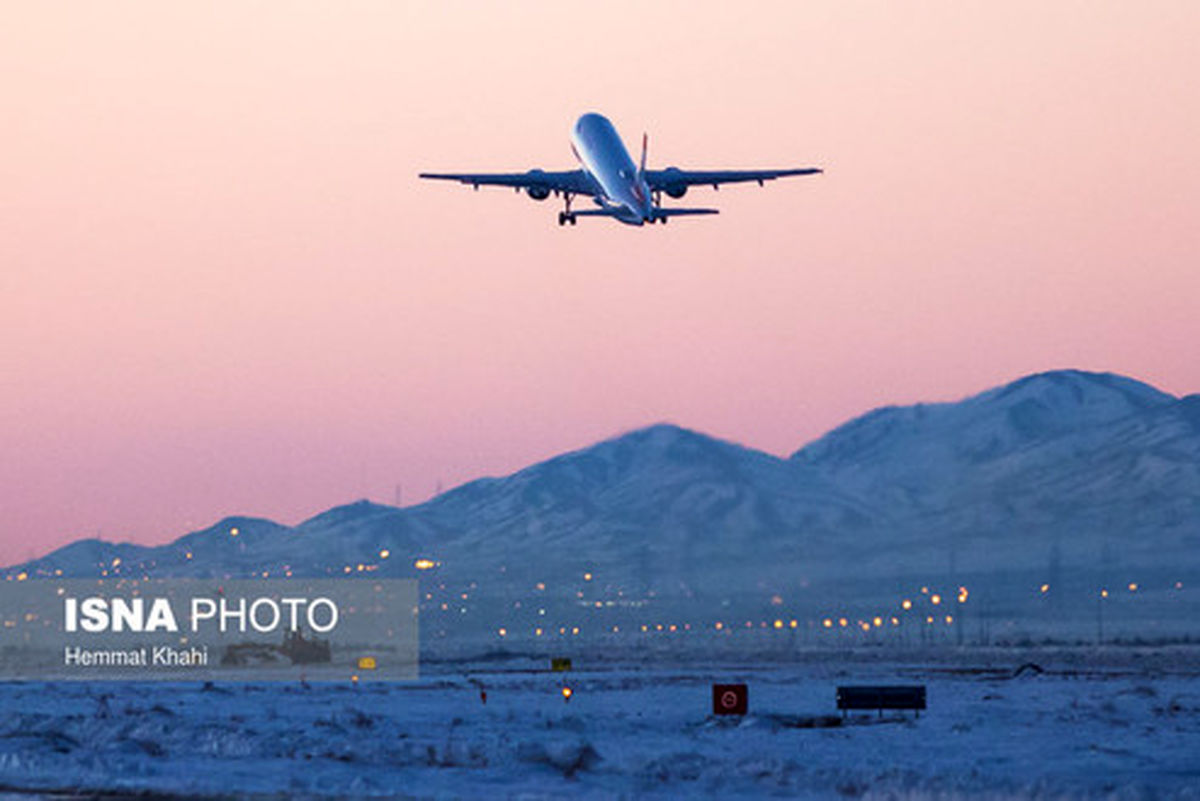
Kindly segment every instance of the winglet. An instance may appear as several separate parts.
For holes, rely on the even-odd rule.
[[[639,171],[639,175],[644,175],[646,171],[646,167],[648,146],[648,133],[644,132],[643,136],[641,157]]]

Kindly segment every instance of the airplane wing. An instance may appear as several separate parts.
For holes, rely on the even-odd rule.
[[[672,196],[681,196],[689,186],[710,185],[715,189],[722,183],[757,182],[761,186],[766,181],[791,176],[817,174],[823,172],[820,168],[809,168],[770,170],[759,170],[693,171],[672,167],[662,170],[647,170],[645,175],[651,189],[656,191],[661,190]]]
[[[521,173],[420,173],[419,177],[425,179],[448,180],[470,185],[477,189],[481,186],[501,186],[527,190],[531,196],[544,198],[552,192],[563,192],[575,194],[592,195],[596,194],[596,188],[591,178],[583,170],[559,171],[550,172],[536,169]]]

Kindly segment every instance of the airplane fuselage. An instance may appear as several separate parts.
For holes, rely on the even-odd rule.
[[[616,219],[631,225],[642,225],[655,219],[650,188],[643,174],[635,164],[615,128],[607,118],[597,113],[586,113],[577,120],[571,131],[572,148],[582,167],[596,183],[603,194],[597,196],[597,204],[617,207]]]

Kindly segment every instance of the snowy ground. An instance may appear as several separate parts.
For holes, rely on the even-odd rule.
[[[924,659],[810,655],[791,665],[655,668],[616,663],[555,675],[525,661],[427,666],[423,679],[412,684],[259,685],[0,683],[0,784],[7,793],[59,791],[74,794],[166,793],[201,796],[248,792],[275,795],[388,795],[421,798],[693,798],[828,797],[930,799],[1031,797],[1036,798],[1200,799],[1200,650],[1163,652],[965,653]],[[929,710],[918,719],[878,722],[871,716],[830,728],[796,728],[804,721],[834,714],[834,687],[852,683],[921,683],[928,686]],[[750,685],[751,714],[742,720],[709,718],[711,682],[744,681]],[[1047,672],[1012,677],[1012,669],[1033,657]],[[560,694],[564,676],[575,692],[568,704]]]

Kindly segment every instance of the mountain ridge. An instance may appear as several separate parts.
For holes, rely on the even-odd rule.
[[[480,601],[445,600],[428,610],[446,631],[497,614],[535,584],[554,588],[518,598],[562,617],[578,614],[580,575],[604,576],[604,604],[653,603],[675,609],[734,609],[748,616],[775,598],[869,597],[908,581],[994,583],[996,608],[1002,608],[1002,587],[1043,584],[1050,564],[1068,563],[1080,588],[1120,569],[1200,578],[1200,395],[1177,397],[1119,375],[1071,370],[1034,374],[954,402],[881,407],[839,426],[785,458],[664,422],[641,428],[533,464],[506,476],[475,479],[418,505],[397,507],[363,501],[337,506],[290,527],[259,518],[231,517],[160,547],[82,540],[5,571],[6,576],[191,576],[195,577],[358,576],[429,578],[414,565],[419,558],[435,564],[437,586]],[[459,608],[464,618],[440,619]]]

